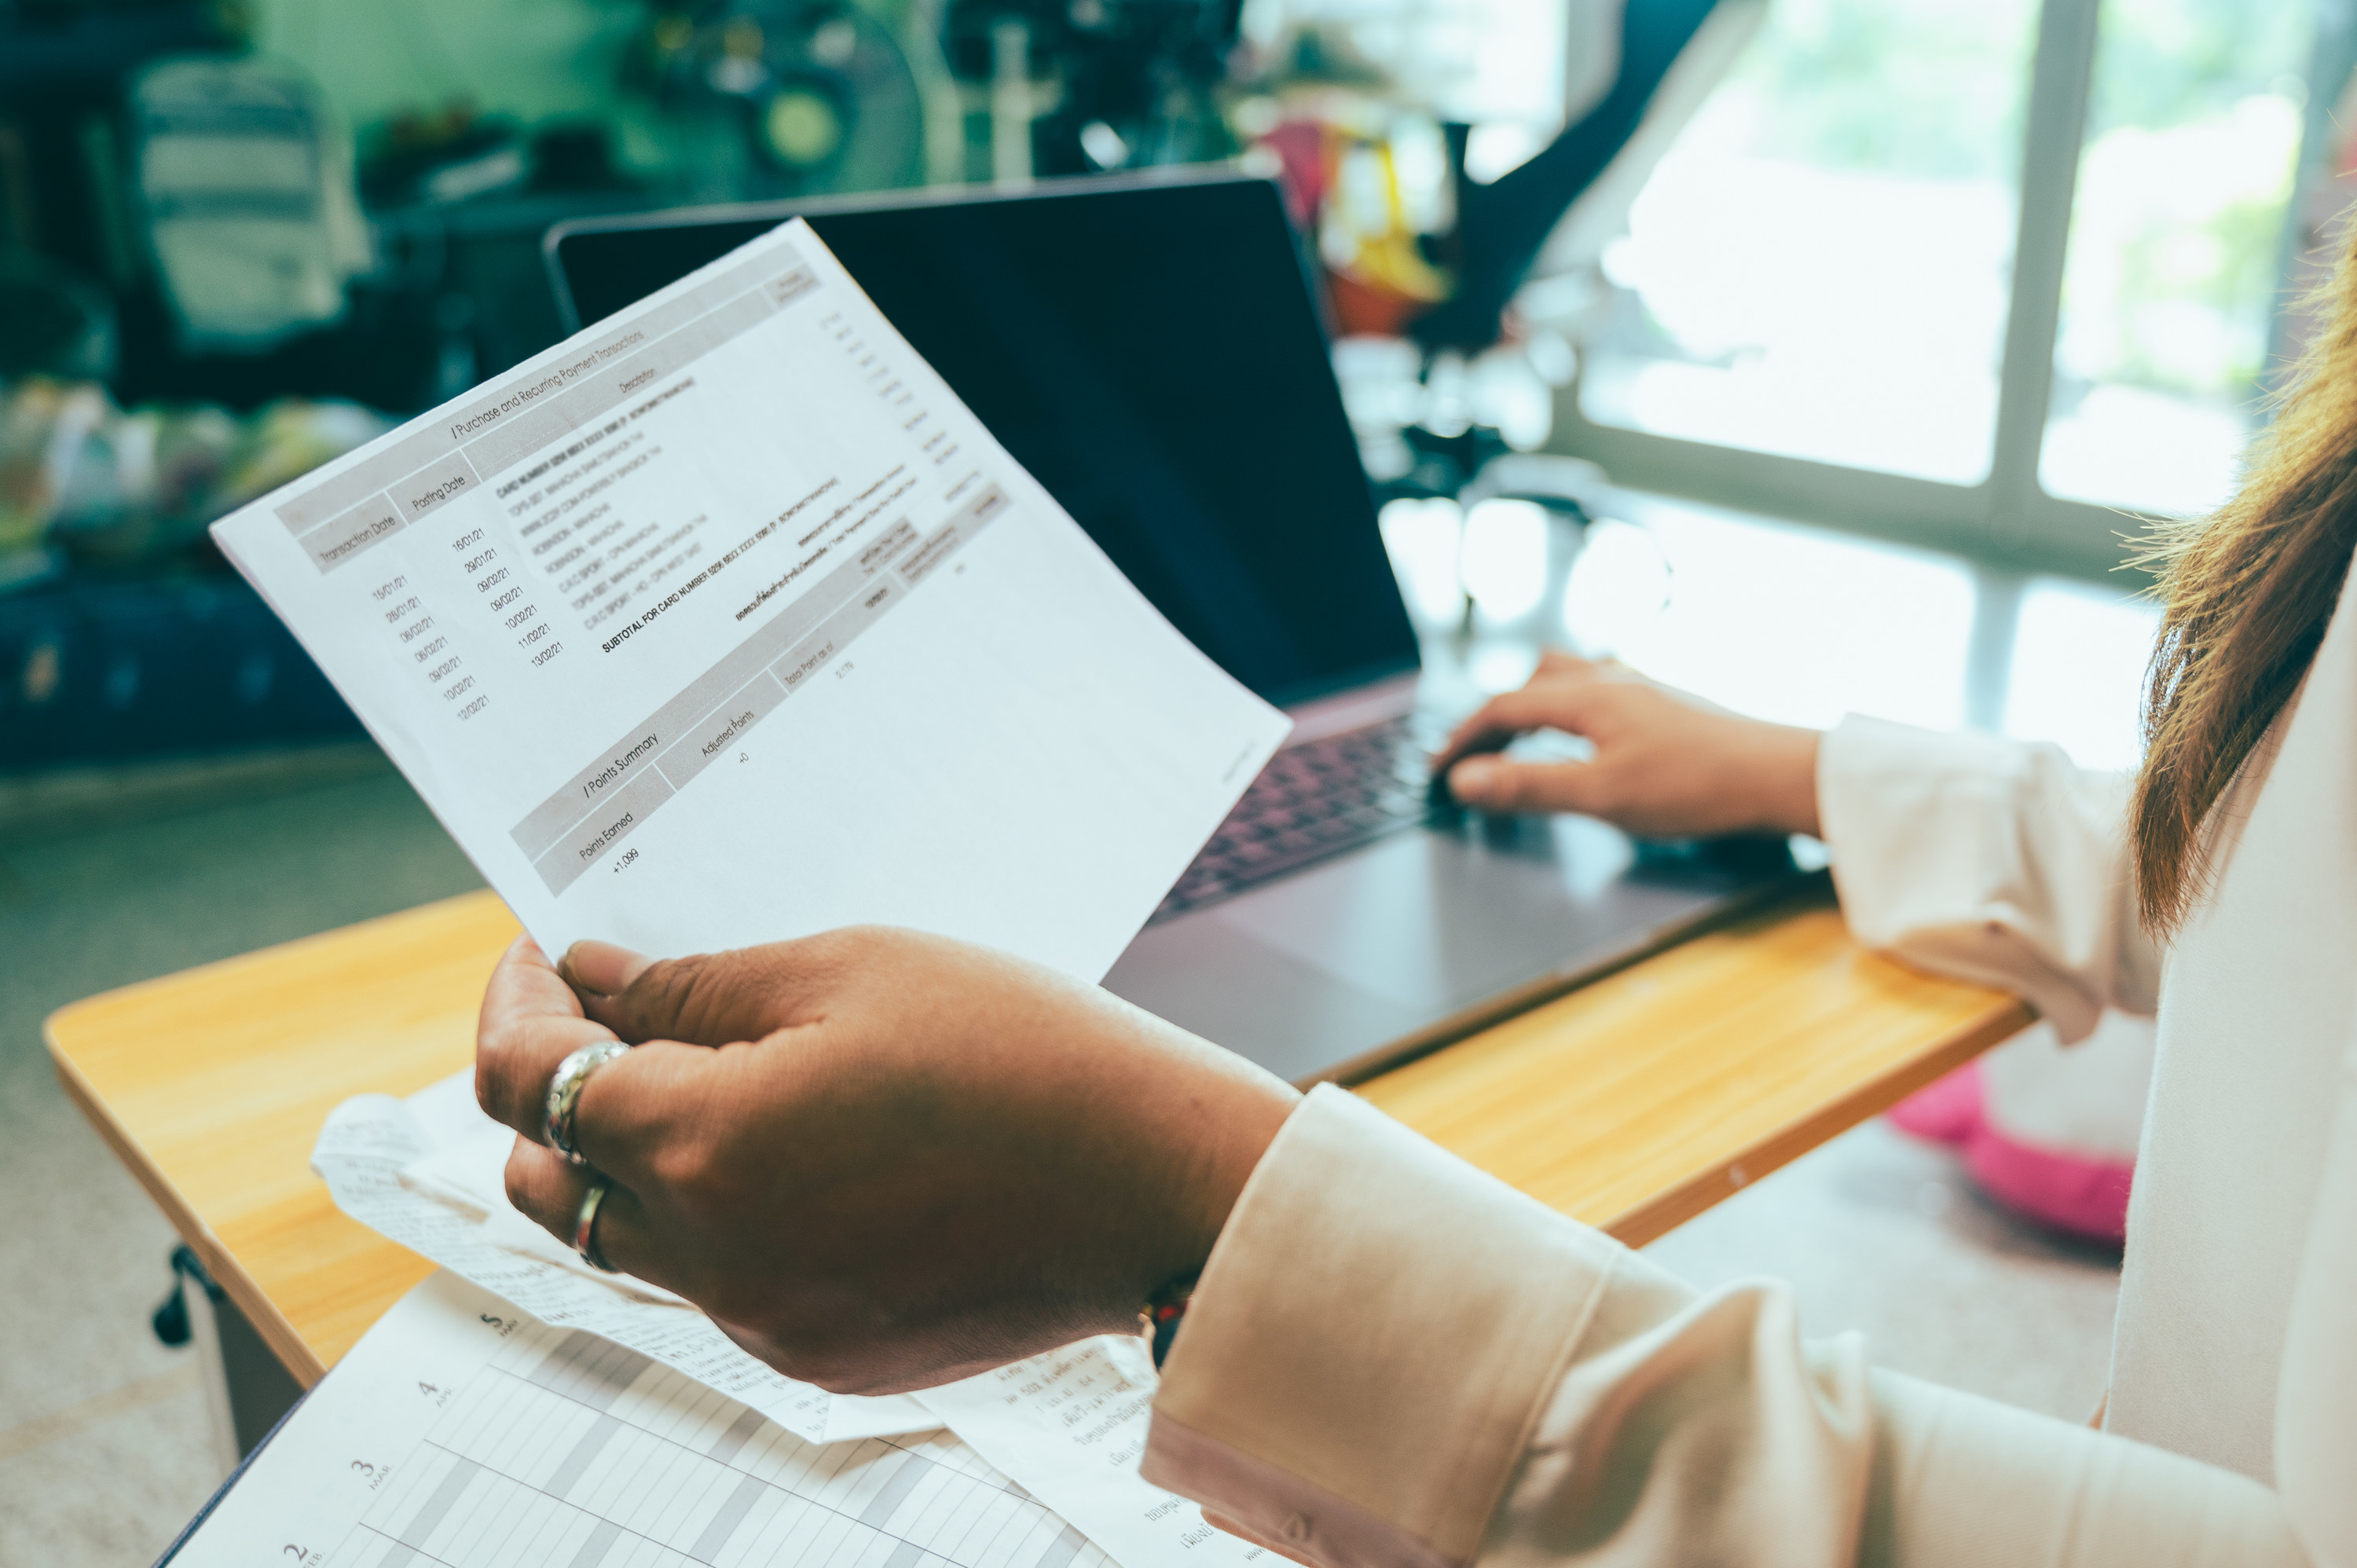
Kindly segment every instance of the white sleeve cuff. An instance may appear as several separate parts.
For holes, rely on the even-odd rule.
[[[1193,1497],[1258,1534],[1335,1568],[1389,1563],[1426,1568],[1469,1563],[1538,1416],[1612,1277],[1633,1255],[1417,1137],[1344,1090],[1322,1085],[1297,1108],[1254,1174],[1206,1268],[1166,1367],[1144,1466],[1148,1479]]]
[[[2038,1007],[2066,1042],[2086,1036],[2106,1004],[2148,1014],[2157,999],[2159,955],[2136,922],[2127,857],[2126,777],[2078,769],[2059,748],[1965,733],[1940,734],[1853,715],[1824,737],[1818,766],[1819,810],[1846,919],[1860,940],[1930,970],[2016,992]]]

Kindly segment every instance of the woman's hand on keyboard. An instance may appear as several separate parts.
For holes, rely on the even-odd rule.
[[[1817,833],[1815,772],[1820,732],[1747,718],[1651,681],[1620,664],[1549,652],[1525,686],[1492,699],[1457,730],[1435,765],[1454,800],[1466,806],[1494,812],[1572,811],[1596,816],[1644,837],[1678,838],[1758,832]],[[1585,761],[1523,760],[1495,755],[1521,735],[1544,728],[1561,731],[1589,741],[1593,756]]]
[[[745,1348],[783,1372],[838,1391],[877,1392],[932,1386],[1099,1332],[1133,1330],[1149,1295],[1200,1269],[1249,1174],[1299,1097],[1274,1077],[1097,989],[985,949],[908,931],[866,927],[731,952],[654,962],[601,942],[577,944],[559,972],[527,938],[505,955],[486,993],[479,1037],[478,1091],[486,1111],[521,1133],[506,1173],[511,1200],[567,1243],[590,1179],[609,1179],[593,1238],[608,1262],[692,1299]],[[551,1075],[568,1051],[614,1036],[637,1046],[594,1072],[576,1103],[574,1141],[595,1169],[572,1166],[542,1143],[543,1101]]]

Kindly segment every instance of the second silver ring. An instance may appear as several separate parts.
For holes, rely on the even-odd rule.
[[[597,1219],[611,1185],[608,1178],[598,1176],[590,1181],[576,1213],[573,1243],[575,1250],[586,1264],[603,1273],[619,1273],[605,1258],[597,1244],[596,1230]]]
[[[579,1100],[590,1077],[599,1069],[630,1048],[619,1041],[608,1040],[574,1051],[563,1059],[553,1073],[545,1094],[544,1128],[548,1145],[573,1165],[586,1167],[590,1162],[575,1144],[576,1119]]]

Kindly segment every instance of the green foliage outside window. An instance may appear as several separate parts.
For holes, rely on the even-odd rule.
[[[2106,381],[2235,401],[2247,397],[2262,367],[2298,141],[2306,58],[2315,22],[2312,0],[2109,0],[2105,3],[2074,217],[2060,360],[2066,385]],[[1723,89],[1745,124],[1749,155],[1909,179],[2017,183],[2037,12],[2028,0],[1775,0],[1769,21]]]

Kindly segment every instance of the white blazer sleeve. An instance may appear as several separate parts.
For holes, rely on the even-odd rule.
[[[2161,959],[2136,916],[2126,835],[2127,776],[2080,769],[2059,748],[1964,733],[1941,734],[1853,716],[1824,736],[1818,763],[1818,807],[1845,917],[1858,940],[1927,969],[2012,990],[2035,1004],[2066,1043],[2089,1035],[2104,1007],[2150,1015],[2157,1001]]]
[[[2247,1477],[2126,1440],[1867,1369],[1857,1337],[1803,1341],[1786,1287],[1758,1282],[1702,1295],[1609,1239],[1502,1186],[1329,1085],[1307,1098],[1254,1175],[1200,1283],[1158,1391],[1144,1471],[1264,1543],[1320,1568],[2292,1568],[2332,1561],[2303,1552],[2274,1493]]]

